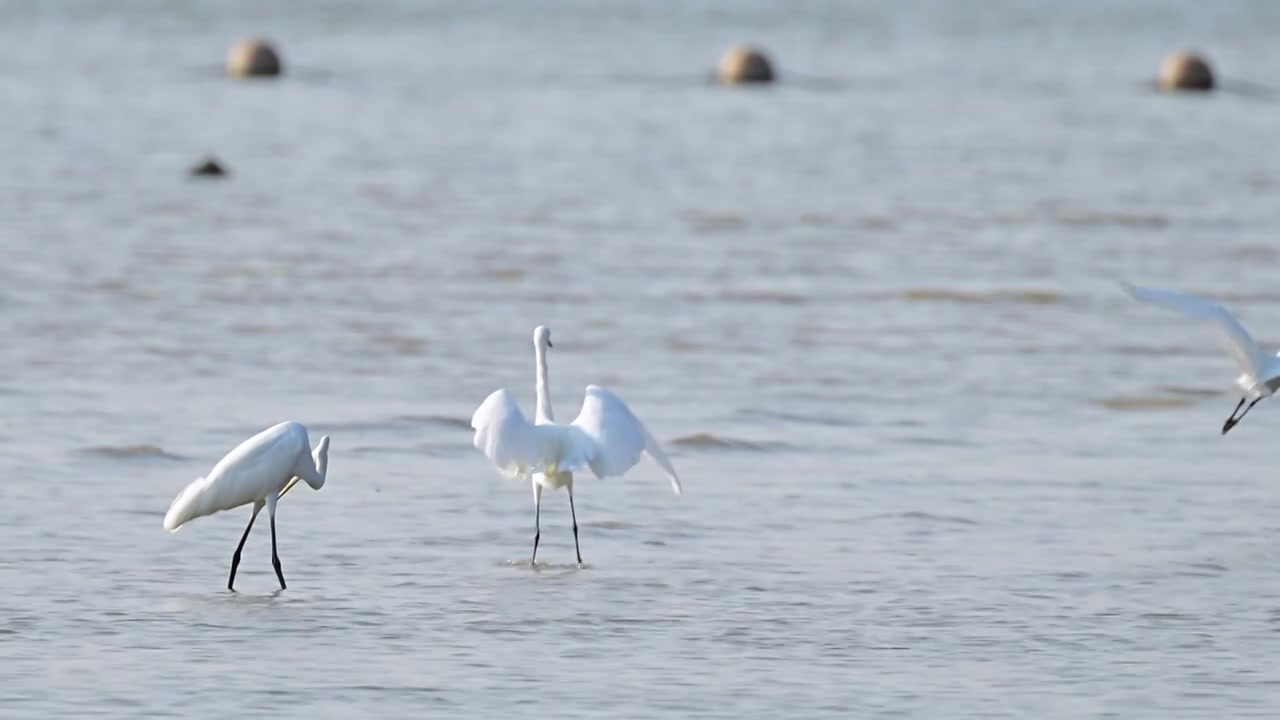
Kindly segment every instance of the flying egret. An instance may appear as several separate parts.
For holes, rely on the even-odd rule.
[[[1211,323],[1219,334],[1221,343],[1244,373],[1235,381],[1246,393],[1224,424],[1222,431],[1224,435],[1233,427],[1261,400],[1272,395],[1280,386],[1280,357],[1268,354],[1262,350],[1239,321],[1219,304],[1194,295],[1167,290],[1143,288],[1124,283],[1125,289],[1137,300],[1166,307],[1194,319]],[[1250,397],[1254,398],[1241,414],[1236,415]]]
[[[277,502],[300,478],[317,491],[326,481],[329,437],[324,435],[312,451],[306,428],[297,422],[288,421],[276,425],[245,441],[219,461],[207,476],[198,478],[181,491],[171,504],[164,519],[164,528],[173,533],[192,519],[253,503],[253,508],[250,520],[233,555],[227,587],[232,590],[243,547],[256,518],[265,505],[269,512],[272,546],[272,563],[282,590],[286,586],[277,552],[275,518]]]
[[[571,425],[555,423],[549,398],[546,350],[552,347],[549,328],[540,325],[533,332],[536,367],[536,421],[531,425],[507,391],[502,388],[490,394],[473,416],[474,444],[509,477],[531,479],[535,505],[535,532],[531,565],[535,564],[540,534],[540,502],[543,489],[565,488],[568,492],[578,565],[582,564],[573,498],[573,472],[587,466],[598,478],[621,476],[637,464],[642,453],[648,454],[666,473],[676,494],[681,492],[680,482],[672,464],[642,423],[619,397],[606,389],[592,385],[586,388],[582,409]]]

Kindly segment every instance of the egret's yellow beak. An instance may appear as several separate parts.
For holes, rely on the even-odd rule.
[[[286,494],[299,482],[301,478],[295,475],[289,482],[281,491],[278,496],[278,499],[283,497]]]

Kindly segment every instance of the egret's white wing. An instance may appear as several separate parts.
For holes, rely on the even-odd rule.
[[[523,477],[536,468],[539,461],[539,441],[535,427],[526,420],[519,407],[504,388],[492,393],[474,413],[471,426],[475,429],[473,444],[495,463],[504,474],[510,477]]]
[[[646,453],[666,472],[676,493],[681,493],[680,481],[672,464],[642,423],[630,410],[623,400],[608,390],[594,385],[587,387],[583,407],[572,425],[590,438],[595,447],[587,463],[598,478],[622,475],[637,464],[642,453]]]
[[[1258,377],[1270,359],[1235,317],[1219,304],[1194,295],[1167,290],[1143,288],[1125,284],[1125,288],[1135,299],[1169,308],[1191,318],[1213,323],[1219,334],[1224,348],[1245,372]]]
[[[219,461],[206,477],[198,478],[181,491],[171,504],[164,521],[164,527],[171,532],[190,520],[258,501],[281,486],[293,475],[298,454],[309,449],[305,427],[290,421],[278,424],[243,442]]]

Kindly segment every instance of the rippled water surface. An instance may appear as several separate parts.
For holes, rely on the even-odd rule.
[[[1280,341],[1278,146],[1280,5],[1268,2],[543,2],[0,2],[0,358],[0,715],[7,717],[640,717],[1170,718],[1275,717],[1280,708],[1280,461],[1273,450],[1280,410],[1264,402],[1228,437],[1217,432],[1233,404],[1231,365],[1193,325],[1125,298],[1114,278],[1207,292],[1230,303],[1270,346]],[[679,498],[647,460],[623,480],[580,479],[576,500],[587,567],[575,567],[566,494],[544,497],[539,569],[526,566],[534,522],[529,488],[503,480],[469,444],[469,415],[491,390],[505,385],[532,409],[531,329],[553,327],[552,394],[561,417],[573,417],[588,382],[618,391],[669,449],[687,488]],[[169,536],[160,524],[171,497],[242,439],[286,417],[333,438],[328,485],[283,500],[278,525],[288,591],[276,593],[265,525],[250,539],[235,595],[223,583],[247,508],[200,520]],[[1209,97],[1160,96],[1149,86],[1162,55],[1185,44],[1206,50],[1228,85]],[[775,54],[783,82],[768,89],[719,89],[708,78],[719,52],[747,39]],[[219,70],[227,46],[248,32],[275,38],[290,70],[280,82],[232,83]],[[211,153],[232,171],[227,180],[191,180],[186,170]]]

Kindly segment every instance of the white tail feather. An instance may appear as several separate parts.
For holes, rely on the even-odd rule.
[[[164,528],[170,532],[176,532],[182,525],[190,520],[205,514],[202,510],[204,496],[203,491],[206,487],[206,477],[199,477],[183,489],[171,504],[164,518]]]

